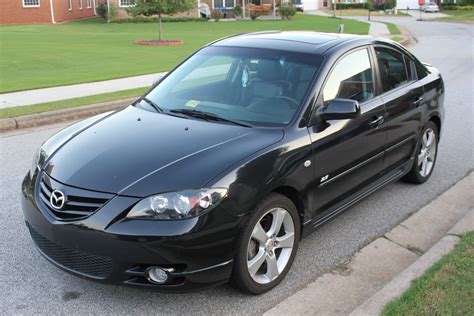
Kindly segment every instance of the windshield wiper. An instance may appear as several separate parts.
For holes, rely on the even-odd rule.
[[[169,112],[176,113],[185,114],[185,115],[194,117],[198,118],[202,118],[206,120],[210,120],[226,122],[245,127],[252,127],[251,125],[238,121],[225,118],[213,113],[198,110],[192,109],[173,109]]]
[[[157,112],[162,113],[163,111],[164,110],[153,101],[147,98],[148,97],[142,97],[144,98],[140,99],[144,101],[153,107]]]

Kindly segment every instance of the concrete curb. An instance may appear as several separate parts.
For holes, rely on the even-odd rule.
[[[458,236],[474,229],[474,196],[472,196],[472,186],[474,182],[473,172],[452,187],[381,237],[376,239],[356,253],[348,264],[343,268],[338,268],[321,276],[265,313],[264,315],[308,315],[379,315],[387,303],[404,292],[410,285],[411,281],[419,276],[453,248],[459,240]]]
[[[410,286],[413,281],[421,276],[432,266],[450,252],[451,252],[461,239],[460,236],[474,230],[474,209],[472,209],[449,231],[447,235],[440,240],[423,255],[375,294],[351,313],[350,316],[361,316],[380,315],[386,305],[404,293]]]
[[[413,281],[421,276],[432,266],[448,253],[451,252],[460,240],[459,237],[448,235],[444,237],[427,252],[401,273],[370,298],[351,313],[348,315],[353,316],[375,316],[380,315],[386,305],[396,298],[402,295],[410,286]]]
[[[404,27],[397,24],[397,26],[398,28],[405,37],[405,39],[400,42],[400,44],[407,47],[415,44],[418,43],[418,40]]]
[[[14,118],[0,119],[0,132],[4,132],[13,130],[33,127],[79,119],[88,117],[105,112],[123,108],[129,105],[138,98],[135,97],[134,98],[130,98],[82,106],[65,109],[50,111],[41,113],[22,116]]]

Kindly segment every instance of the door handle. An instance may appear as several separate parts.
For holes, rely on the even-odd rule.
[[[420,106],[424,99],[421,97],[416,97],[413,102],[413,105],[417,106],[416,107]]]
[[[383,124],[385,119],[386,118],[382,115],[374,117],[372,121],[370,122],[369,126],[372,128],[376,128]]]

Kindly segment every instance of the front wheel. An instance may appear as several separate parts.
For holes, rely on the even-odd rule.
[[[264,293],[277,285],[284,278],[291,266],[295,256],[300,236],[300,222],[298,213],[293,203],[283,195],[272,193],[260,202],[254,210],[240,236],[235,257],[232,283],[245,292],[256,294]]]
[[[415,155],[415,162],[409,173],[405,176],[404,180],[411,183],[420,184],[426,182],[430,177],[433,171],[436,162],[438,145],[438,131],[436,125],[430,121],[425,126],[422,131],[421,136],[417,144]]]

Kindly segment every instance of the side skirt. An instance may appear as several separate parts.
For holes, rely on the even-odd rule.
[[[413,163],[412,159],[410,159],[400,167],[386,174],[369,186],[355,193],[349,197],[333,206],[323,213],[315,218],[304,223],[302,229],[301,238],[305,237],[308,235],[318,227],[328,221],[365,198],[383,187],[400,179],[406,174],[408,173],[411,168]]]

